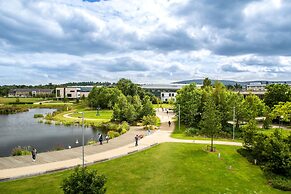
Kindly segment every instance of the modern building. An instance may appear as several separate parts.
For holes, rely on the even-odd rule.
[[[144,84],[140,87],[152,93],[157,97],[161,99],[162,102],[167,102],[171,99],[175,101],[176,100],[177,90],[181,89],[184,86],[189,84]],[[196,87],[202,87],[200,86],[196,85],[198,86]]]
[[[266,88],[267,84],[264,84],[260,82],[255,82],[248,84],[246,89],[248,90],[246,91],[266,91]]]
[[[53,94],[53,89],[46,89],[30,88],[21,89],[17,88],[19,89],[11,89],[8,94],[8,97],[51,97]]]
[[[67,86],[69,87],[57,88],[56,89],[56,98],[59,99],[65,99],[63,98],[72,99],[76,99],[84,97],[88,97],[88,96],[90,92],[93,88],[95,86]]]

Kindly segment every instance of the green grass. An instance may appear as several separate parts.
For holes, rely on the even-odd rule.
[[[186,129],[186,126],[182,124],[181,123],[180,130],[179,129],[178,123],[176,122],[174,131],[173,132],[171,135],[171,137],[178,139],[191,140],[211,140],[211,138],[203,136],[188,136],[184,133]],[[222,138],[216,138],[213,140],[218,141],[226,141],[233,142],[233,140],[232,139]],[[242,142],[242,140],[237,138],[235,138],[234,142]]]
[[[121,158],[98,164],[93,165],[89,167],[97,170],[106,175],[108,179],[107,186],[107,193],[120,194],[143,193],[147,194],[156,193],[169,193],[173,194],[178,193],[242,193],[284,193],[269,186],[260,168],[251,164],[236,152],[237,147],[227,146],[217,146],[217,150],[222,154],[219,160],[216,153],[211,153],[204,151],[205,145],[174,143],[165,143],[145,151]],[[61,193],[60,184],[63,178],[68,176],[72,171],[64,171],[56,173],[18,180],[0,183],[1,192],[6,194],[13,193]]]
[[[96,115],[97,111],[96,110],[92,110],[88,111],[88,110],[79,109],[76,111],[80,112],[84,112],[84,118],[95,119],[107,119],[109,121],[112,117],[113,111],[111,110],[100,110],[99,112],[99,116]],[[82,114],[78,113],[76,113],[69,115],[72,117],[77,117],[75,118],[82,117]]]
[[[21,103],[22,102],[36,102],[43,101],[43,99],[41,98],[18,98]],[[0,97],[0,104],[7,104],[11,102],[16,102],[16,100],[17,98],[10,98]]]

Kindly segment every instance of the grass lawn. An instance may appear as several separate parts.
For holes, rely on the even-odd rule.
[[[171,137],[179,139],[192,140],[209,140],[212,139],[207,137],[201,136],[188,136],[184,133],[186,129],[186,126],[182,124],[181,123],[180,130],[179,129],[178,124],[176,121],[175,126],[175,128],[172,134],[171,133]],[[233,142],[233,140],[232,139],[222,138],[216,138],[213,140],[218,141],[228,141]],[[235,138],[234,142],[242,142],[242,140],[237,138]]]
[[[107,185],[107,193],[112,194],[120,193],[129,194],[143,193],[147,194],[154,193],[190,193],[188,194],[198,193],[266,193],[270,194],[275,193],[284,193],[269,186],[260,168],[251,164],[236,152],[237,147],[229,146],[216,146],[221,155],[219,160],[216,153],[211,153],[204,151],[205,145],[174,143],[165,143],[150,149],[121,158],[90,166],[89,168],[93,168],[106,175],[108,179]],[[18,180],[0,183],[1,192],[6,194],[11,193],[61,193],[60,184],[63,178],[69,175],[72,171],[65,171],[56,173],[29,178]]]
[[[97,111],[96,110],[92,110],[88,111],[89,110],[84,110],[81,109],[77,111],[80,112],[84,112],[84,118],[95,119],[105,119],[110,120],[112,117],[113,111],[111,110],[99,110],[99,116],[96,115]],[[82,117],[82,114],[78,113],[74,113],[69,116],[73,117],[77,117],[75,118]]]
[[[273,128],[271,129],[263,130],[259,131],[266,134],[270,134],[269,135],[275,131],[277,129],[280,131],[282,131],[283,136],[284,136],[288,137],[286,136],[291,135],[291,130],[290,129],[286,129],[278,128],[280,129],[277,128]]]
[[[43,101],[43,98],[18,98],[21,103],[22,102],[36,102]],[[11,102],[16,102],[16,100],[17,98],[10,98],[0,97],[0,104],[7,104]]]

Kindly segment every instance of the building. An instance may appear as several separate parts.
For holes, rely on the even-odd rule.
[[[264,84],[260,82],[255,82],[248,84],[246,89],[248,90],[246,91],[266,91],[266,85],[268,84]]]
[[[24,89],[11,89],[8,94],[8,97],[49,97],[53,96],[53,89],[46,89],[30,88],[26,88]]]
[[[141,89],[142,88],[152,93],[157,97],[161,99],[162,102],[167,102],[171,99],[175,101],[176,98],[175,98],[177,94],[177,90],[181,89],[184,86],[189,84],[143,84],[145,85],[141,85]],[[199,87],[198,85],[197,87]]]
[[[90,92],[93,88],[95,86],[67,86],[69,87],[57,88],[56,89],[56,98],[59,99],[65,99],[63,98],[72,99],[76,99],[84,97],[88,97],[88,96]]]

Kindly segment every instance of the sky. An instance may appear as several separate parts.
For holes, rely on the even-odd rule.
[[[168,83],[184,80],[209,78],[215,80],[227,79],[238,81],[263,80],[291,80],[291,1],[287,0],[148,0],[142,1],[134,0],[10,0],[0,0],[0,85],[23,84],[34,85],[52,83],[57,84],[69,82],[90,81],[102,81],[115,82],[122,78],[127,78],[136,83]]]

